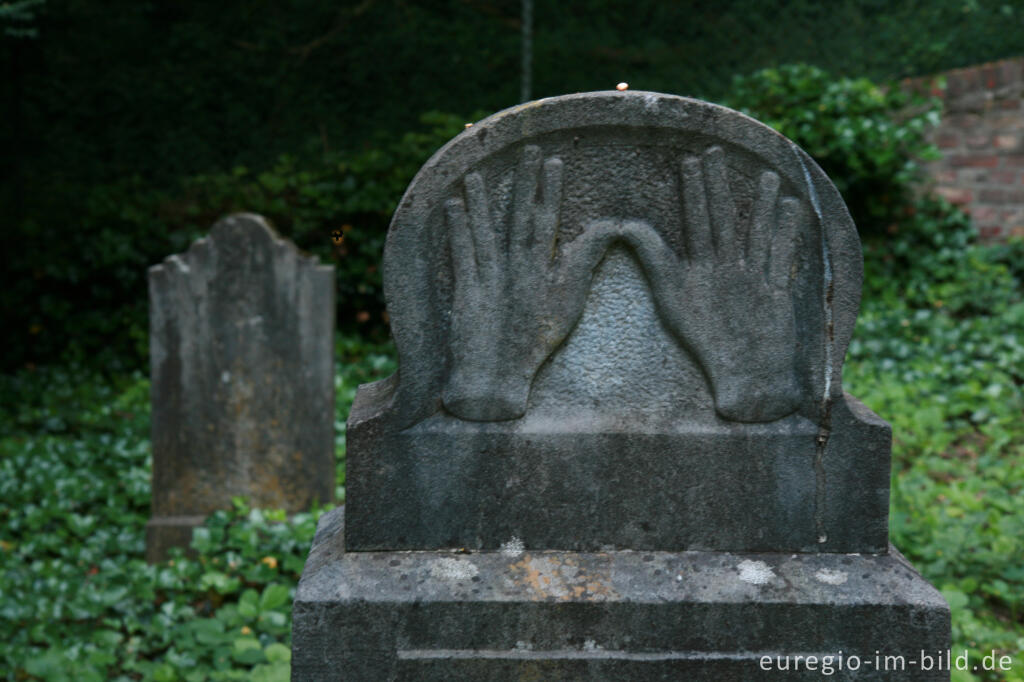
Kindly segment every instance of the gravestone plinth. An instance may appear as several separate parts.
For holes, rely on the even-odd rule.
[[[299,253],[293,244],[277,237],[267,223],[257,215],[237,214],[217,222],[208,238],[197,240],[186,253],[172,256],[149,270],[153,481],[152,517],[147,526],[147,560],[162,560],[171,546],[189,547],[192,529],[214,510],[230,508],[232,496],[246,497],[253,506],[298,512],[333,498],[335,482],[333,329],[334,313],[333,269]]]
[[[778,671],[787,656],[874,658],[876,650],[911,659],[949,646],[949,610],[941,597],[888,544],[890,426],[841,389],[841,369],[859,305],[862,265],[857,233],[838,191],[812,160],[790,141],[746,116],[708,103],[655,93],[611,92],[551,98],[509,109],[474,125],[435,154],[414,179],[395,214],[385,247],[384,284],[401,369],[387,380],[360,387],[347,424],[347,507],[322,519],[294,604],[293,679],[737,679],[820,676],[821,670]],[[834,670],[838,679],[894,679],[892,671],[866,670]],[[948,680],[948,672],[908,668],[903,674]]]

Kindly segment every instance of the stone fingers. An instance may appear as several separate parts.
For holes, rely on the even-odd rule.
[[[764,267],[767,260],[766,281],[771,288],[782,291],[788,290],[790,286],[797,235],[807,218],[805,204],[797,197],[784,197],[779,201],[780,178],[774,171],[766,171],[761,174],[759,191],[754,203],[746,254],[748,261],[758,268]]]
[[[570,276],[596,268],[613,242],[624,241],[636,254],[652,281],[665,277],[671,278],[673,270],[679,267],[679,259],[673,251],[647,222],[634,220],[622,222],[608,219],[592,222],[582,235],[578,237],[566,248],[563,260],[569,269],[566,274]]]
[[[477,274],[482,282],[497,282],[500,268],[499,257],[499,247],[490,216],[487,194],[482,176],[478,173],[471,173],[465,177],[465,190],[468,209],[469,229],[471,235],[472,251],[477,269]]]
[[[511,228],[509,246],[514,249],[527,249],[533,240],[533,224],[536,195],[542,159],[540,148],[535,145],[529,145],[524,148],[521,159],[515,172],[513,194],[512,200],[513,204]]]
[[[685,241],[688,257],[692,260],[709,257],[713,252],[711,230],[703,172],[700,159],[696,156],[688,155],[683,159],[682,166],[683,205],[686,223],[684,229],[686,237]]]
[[[478,280],[475,251],[464,204],[461,199],[451,199],[446,202],[445,209],[445,215],[448,228],[452,262],[454,272],[456,289],[467,287],[474,287],[478,285]]]
[[[770,285],[777,290],[789,290],[791,277],[791,271],[794,259],[796,237],[800,226],[806,218],[805,209],[801,201],[793,196],[781,199],[779,213],[779,222],[772,240],[768,280]]]
[[[590,224],[582,234],[566,246],[561,261],[564,265],[560,273],[561,281],[577,281],[581,278],[588,278],[587,273],[596,269],[611,242],[619,237],[620,231],[618,222],[614,220],[599,220]]]
[[[771,240],[776,228],[776,208],[780,183],[779,176],[771,171],[766,171],[761,174],[758,193],[753,206],[750,228],[746,248],[746,257],[748,261],[759,267],[764,267],[770,250]]]
[[[538,265],[543,266],[554,259],[562,196],[563,176],[563,164],[561,159],[554,157],[546,160],[543,167],[543,173],[541,185],[542,197],[534,217],[534,239],[533,248],[538,257]]]
[[[723,148],[714,145],[703,153],[704,189],[710,216],[710,227],[716,254],[720,260],[733,261],[742,255],[744,249],[740,243],[742,237],[738,233],[736,225],[737,221],[736,210],[731,194],[727,169]]]

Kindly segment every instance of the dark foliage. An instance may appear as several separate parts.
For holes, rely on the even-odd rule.
[[[423,111],[494,111],[516,103],[519,90],[520,3],[510,0],[350,0],[341,3],[287,2],[150,3],[22,0],[0,16],[0,151],[0,213],[9,260],[0,277],[3,324],[15,336],[1,363],[7,369],[68,354],[137,367],[145,352],[145,268],[181,248],[227,210],[265,211],[288,237],[326,257],[328,231],[351,225],[339,264],[339,319],[385,334],[376,266],[389,211],[419,163],[458,127],[434,123],[446,133],[403,139]],[[574,0],[535,7],[534,97],[605,88],[625,79],[632,87],[738,101],[742,90],[768,101],[767,82],[731,82],[731,75],[788,62],[810,62],[838,73],[869,75],[877,80],[927,72],[1024,52],[1024,31],[1008,30],[1024,17],[1021,7],[992,0],[782,2],[693,0],[683,3]],[[857,168],[855,155],[826,146],[810,149],[842,185],[848,168],[860,175],[842,188],[862,225],[885,224],[898,199],[879,192],[876,180],[893,169],[874,154],[875,168]],[[871,96],[852,88],[850,116],[877,117],[891,102],[869,111]],[[811,123],[820,139],[840,131],[826,119],[842,120],[841,100]],[[805,116],[815,94],[805,88],[795,105]],[[837,154],[847,154],[850,166],[831,165]],[[854,132],[854,144],[881,139]]]

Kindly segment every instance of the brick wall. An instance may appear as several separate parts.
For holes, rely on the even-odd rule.
[[[935,182],[935,192],[964,207],[970,214],[982,238],[991,241],[1004,239],[1012,235],[1024,236],[1024,57],[1020,57],[947,72],[945,91],[932,91],[943,99],[944,107],[942,123],[931,135],[943,155],[941,160],[927,164],[928,173]],[[919,86],[927,82],[923,79],[912,83]]]

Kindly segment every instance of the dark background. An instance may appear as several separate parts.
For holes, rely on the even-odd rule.
[[[374,273],[390,210],[420,163],[464,122],[519,102],[522,4],[515,0],[426,0],[157,2],[45,0],[18,18],[0,16],[0,207],[6,256],[0,289],[4,325],[12,338],[2,359],[5,368],[110,350],[128,366],[141,365],[145,355],[145,268],[186,245],[229,210],[250,209],[275,215],[278,230],[325,258],[349,259],[339,266],[339,321],[387,335]],[[863,76],[882,82],[1024,53],[1024,3],[975,0],[731,0],[664,2],[653,0],[536,1],[533,11],[533,98],[613,87],[615,83],[720,101],[728,95],[733,75],[800,61],[840,75]],[[350,245],[331,251],[329,231],[344,228]]]

